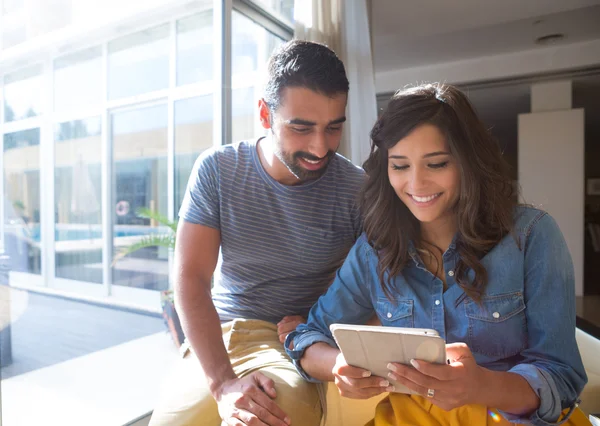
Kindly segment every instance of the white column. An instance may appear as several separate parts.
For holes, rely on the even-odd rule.
[[[583,296],[584,222],[584,109],[572,109],[572,85],[570,80],[545,83],[533,84],[531,88],[531,113],[518,115],[519,183],[522,190],[522,201],[541,208],[551,214],[557,222],[566,240],[574,263],[576,295]]]

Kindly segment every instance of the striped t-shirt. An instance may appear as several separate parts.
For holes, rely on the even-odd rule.
[[[260,162],[256,141],[232,144],[205,151],[196,161],[179,214],[185,221],[221,230],[221,250],[214,278],[213,300],[221,321],[228,321],[236,318],[259,319],[276,323],[287,315],[306,315],[319,296],[323,294],[353,244],[362,231],[356,199],[364,178],[364,172],[339,154],[332,158],[325,173],[319,179],[296,186],[286,186],[277,182],[265,171]]]

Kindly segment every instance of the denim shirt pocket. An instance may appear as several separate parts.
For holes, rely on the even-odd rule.
[[[376,311],[378,316],[383,326],[405,327],[414,328],[413,309],[414,303],[412,299],[407,299],[391,301],[386,298],[380,298],[377,300]]]
[[[467,344],[472,351],[499,359],[503,359],[516,355],[526,348],[527,342],[527,329],[524,298],[521,292],[512,293],[489,296],[483,296],[479,304],[470,299],[465,299],[465,309],[469,327]]]

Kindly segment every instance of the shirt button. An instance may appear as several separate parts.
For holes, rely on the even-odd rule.
[[[440,300],[435,300],[435,305],[440,305],[441,301],[440,303]]]
[[[452,277],[454,276],[454,271],[452,270],[451,269],[448,273],[449,276]]]
[[[491,315],[495,318],[498,319],[500,316],[499,312],[495,312]]]
[[[391,318],[392,316],[392,314],[388,312],[387,314],[387,318]]]

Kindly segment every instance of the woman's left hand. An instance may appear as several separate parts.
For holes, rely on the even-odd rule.
[[[477,365],[472,353],[466,344],[460,343],[446,344],[446,351],[449,364],[441,365],[413,359],[411,362],[415,368],[401,364],[393,363],[387,364],[390,371],[389,377],[393,380],[398,381],[419,394],[430,399],[432,403],[447,411],[467,404],[478,403],[485,383],[484,377],[486,369]]]

